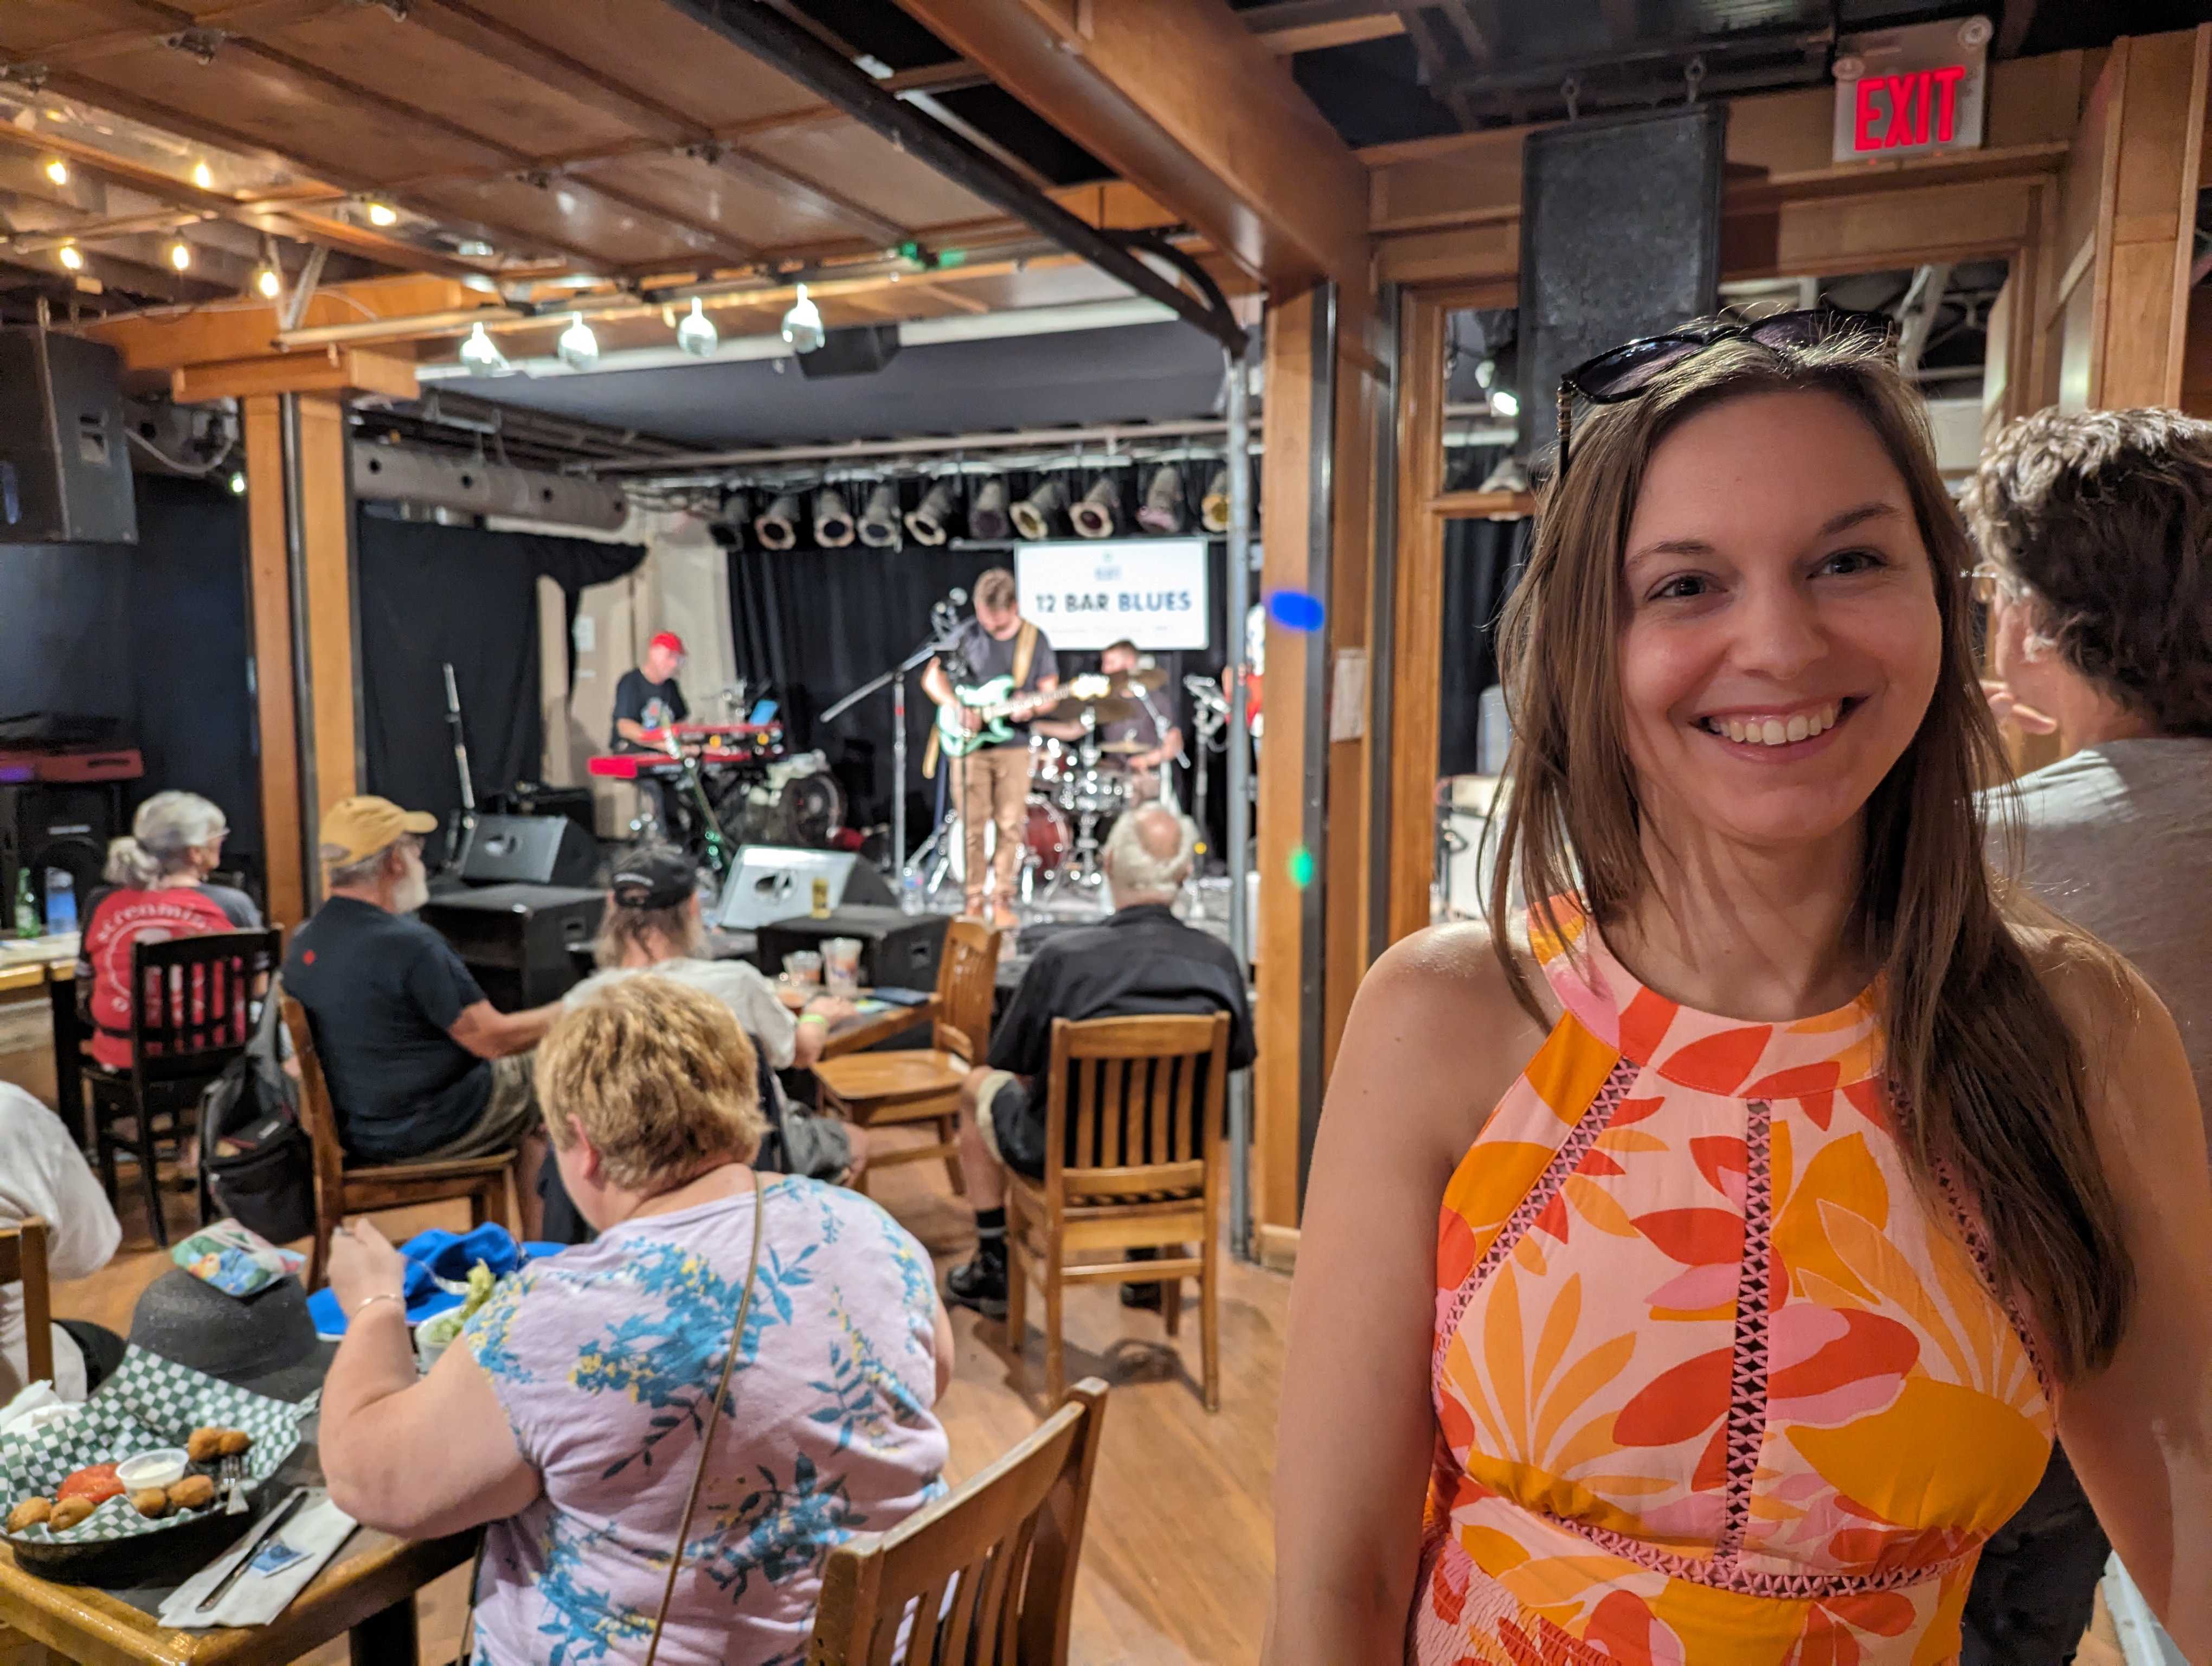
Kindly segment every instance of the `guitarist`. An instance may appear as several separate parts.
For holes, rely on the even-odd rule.
[[[1009,735],[952,761],[952,781],[965,843],[965,913],[981,918],[985,913],[985,825],[995,823],[998,841],[991,861],[991,923],[1005,930],[1018,925],[1013,904],[1016,874],[1024,845],[1030,777],[1027,716],[1049,705],[1059,680],[1055,654],[1042,631],[1019,614],[1015,577],[1007,569],[983,572],[974,586],[975,617],[962,625],[948,654],[931,661],[921,679],[924,690],[960,727],[971,733],[985,732],[985,721],[960,693],[1006,678],[1018,705],[1003,725]]]

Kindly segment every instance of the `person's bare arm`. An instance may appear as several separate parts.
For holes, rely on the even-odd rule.
[[[811,1000],[796,1021],[793,1045],[793,1068],[809,1069],[822,1057],[831,1027],[854,1014],[856,1009],[848,1002],[836,997],[822,996]]]
[[[616,721],[617,733],[623,738],[637,744],[649,745],[653,744],[650,738],[653,732],[647,730],[643,725],[633,719],[621,718]]]
[[[483,1059],[495,1059],[528,1050],[536,1046],[563,1009],[560,1001],[514,1013],[501,1013],[487,1000],[479,1000],[462,1011],[447,1032],[458,1044]]]
[[[1435,1445],[1430,1382],[1438,1214],[1445,1186],[1490,1110],[1543,1040],[1540,1030],[1513,1003],[1481,926],[1453,926],[1420,933],[1390,949],[1365,977],[1354,1002],[1328,1089],[1312,1164],[1292,1295],[1275,1469],[1275,1583],[1262,1658],[1270,1666],[1399,1666],[1414,1590],[1425,1494]]]
[[[2069,1385],[2062,1397],[2058,1428],[2068,1456],[2123,1562],[2191,1663],[2212,1666],[2212,1188],[2203,1125],[2187,1059],[2172,1019],[2148,988],[2130,976],[2133,1012],[2112,1010],[2131,1003],[2090,983],[2094,973],[2061,974],[2055,989],[2087,1049],[2097,1139],[2135,1267],[2136,1294],[2126,1333],[2111,1365],[2093,1377]]]
[[[952,702],[954,697],[950,680],[940,660],[932,659],[925,668],[921,681],[921,690],[936,704],[943,706]]]
[[[942,1300],[936,1302],[933,1322],[935,1357],[934,1361],[936,1399],[941,1401],[953,1377],[956,1358],[956,1343],[947,1310]]]

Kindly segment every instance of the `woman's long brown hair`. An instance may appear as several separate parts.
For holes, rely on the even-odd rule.
[[[1911,1175],[1936,1220],[1950,1220],[1953,1183],[1978,1213],[1999,1287],[2035,1326],[2055,1376],[2069,1381],[2107,1363],[2123,1333],[2134,1292],[2133,1269],[2090,1127],[2082,1038],[2073,1034],[2031,960],[2022,931],[2055,928],[2057,951],[2120,976],[2112,953],[1999,883],[1986,858],[1987,816],[1978,788],[2008,774],[1996,729],[1979,688],[1961,571],[1972,563],[1972,545],[1937,471],[1923,406],[1880,342],[1857,336],[1780,350],[1738,341],[1715,346],[1664,377],[1638,400],[1596,409],[1574,436],[1571,468],[1547,491],[1529,562],[1502,619],[1498,650],[1514,728],[1487,915],[1501,963],[1523,1006],[1542,1017],[1509,927],[1515,882],[1547,928],[1558,929],[1549,898],[1578,893],[1600,927],[1620,921],[1655,882],[1645,860],[1639,787],[1626,747],[1618,654],[1626,611],[1621,573],[1626,534],[1646,466],[1659,442],[1690,416],[1731,398],[1773,392],[1824,392],[1849,404],[1878,435],[1907,485],[1930,561],[1942,626],[1941,674],[1918,732],[1865,806],[1865,870],[1850,927],[1878,976],[1891,1095]]]

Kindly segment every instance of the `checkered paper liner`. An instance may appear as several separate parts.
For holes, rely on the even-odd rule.
[[[244,1459],[245,1481],[249,1491],[273,1475],[299,1442],[295,1406],[246,1391],[135,1346],[128,1348],[122,1366],[89,1399],[76,1416],[21,1436],[0,1435],[0,1513],[32,1495],[52,1497],[61,1481],[80,1468],[111,1462],[165,1447],[183,1448],[191,1430],[206,1426],[244,1430],[254,1438]],[[58,1533],[41,1524],[4,1536],[29,1544],[82,1544],[143,1536],[175,1527],[207,1511],[180,1512],[155,1521],[141,1516],[125,1497],[109,1500],[76,1527]]]

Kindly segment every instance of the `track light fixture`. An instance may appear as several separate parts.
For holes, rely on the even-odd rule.
[[[861,543],[870,548],[886,549],[898,547],[902,540],[896,483],[888,479],[878,482],[870,489],[858,522],[858,534]]]
[[[505,372],[508,368],[507,360],[489,335],[483,325],[479,322],[474,325],[459,350],[459,358],[471,375],[489,376]]]
[[[190,245],[180,238],[171,241],[167,252],[168,263],[173,270],[181,272],[189,269],[192,263],[192,253]]]
[[[824,485],[816,495],[813,508],[813,527],[816,543],[823,549],[838,549],[850,546],[855,536],[855,525],[842,494],[835,488]]]
[[[1180,469],[1172,465],[1163,465],[1153,471],[1135,520],[1144,531],[1156,534],[1173,535],[1182,531],[1184,514],[1184,495]]]
[[[714,354],[719,345],[719,335],[713,323],[704,313],[701,297],[693,296],[690,313],[676,328],[677,344],[684,352],[696,357],[708,357]]]
[[[580,313],[573,313],[569,325],[558,338],[556,350],[559,359],[570,371],[581,372],[589,370],[596,364],[599,356],[599,347],[595,336]]]
[[[808,295],[806,284],[796,285],[796,300],[782,318],[781,332],[783,341],[797,353],[810,353],[823,346],[826,333],[821,312]]]
[[[1069,510],[1073,532],[1080,538],[1094,539],[1110,538],[1119,530],[1120,508],[1120,491],[1112,477],[1102,477]]]
[[[1203,528],[1211,533],[1223,533],[1228,530],[1230,517],[1228,470],[1222,468],[1215,470],[1200,503],[1200,519]]]
[[[940,479],[931,485],[919,505],[904,517],[907,531],[919,544],[932,547],[941,546],[948,541],[954,502],[954,489],[951,481]]]
[[[1003,477],[993,476],[986,479],[975,493],[969,513],[969,535],[971,539],[988,542],[1004,540],[1012,529],[1006,510],[1007,489]]]
[[[1013,506],[1011,514],[1021,537],[1033,541],[1048,538],[1052,534],[1054,520],[1065,508],[1067,501],[1065,487],[1057,477],[1046,477],[1028,496]]]
[[[63,244],[57,251],[58,260],[64,268],[71,271],[82,271],[85,264],[84,256],[75,244]]]
[[[774,550],[788,550],[796,544],[801,508],[797,495],[786,493],[775,496],[754,520],[754,533],[763,549]]]
[[[728,553],[741,552],[744,544],[750,500],[744,489],[733,488],[723,492],[717,516],[708,523],[708,531],[716,545]]]

